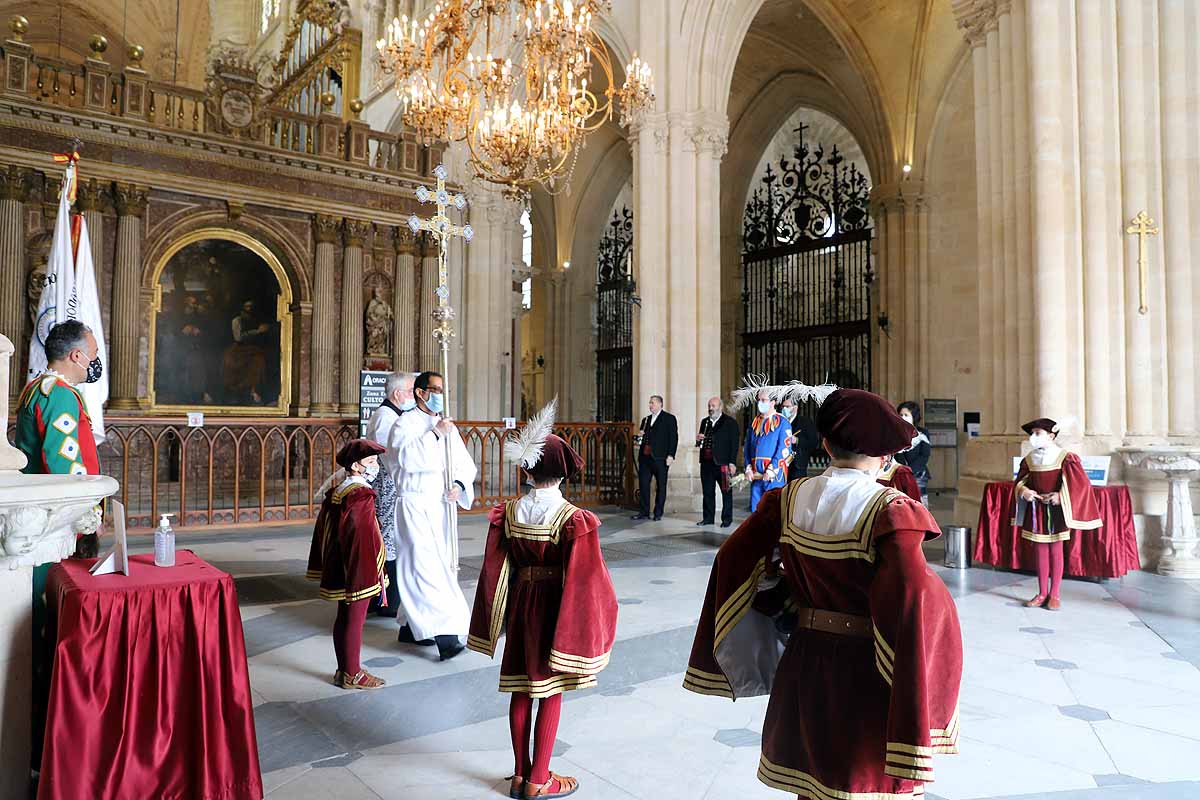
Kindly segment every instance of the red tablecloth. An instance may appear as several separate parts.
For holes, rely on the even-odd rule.
[[[239,800],[263,797],[243,632],[232,578],[188,551],[179,551],[175,568],[156,568],[150,555],[130,556],[130,575],[89,575],[92,560],[69,560],[53,567],[48,577],[47,598],[57,632],[38,800],[97,800],[115,798],[146,800]]]
[[[1141,569],[1133,520],[1131,500],[1127,486],[1093,487],[1104,527],[1094,531],[1073,531],[1071,539],[1064,544],[1065,575],[1110,578]],[[1005,481],[986,484],[975,539],[973,560],[1008,569],[1036,570],[1036,557],[1032,543],[1020,537],[1018,528],[1011,524],[1013,485]]]

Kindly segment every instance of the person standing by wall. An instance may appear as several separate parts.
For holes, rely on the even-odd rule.
[[[678,443],[678,429],[676,417],[663,410],[664,401],[661,395],[652,395],[649,401],[649,415],[643,418],[640,427],[638,467],[640,498],[640,509],[638,514],[633,516],[634,520],[651,518],[650,498],[650,487],[652,479],[656,483],[653,516],[654,521],[661,520],[665,505],[668,472],[675,459]]]
[[[724,413],[723,402],[719,396],[710,398],[707,405],[708,415],[702,419],[696,440],[699,450],[700,472],[703,496],[703,516],[698,526],[714,525],[716,486],[720,484],[722,496],[722,528],[730,527],[732,523],[733,503],[731,481],[735,469],[740,433],[737,423],[730,415]]]
[[[897,408],[899,415],[917,430],[908,449],[896,454],[895,458],[897,462],[910,468],[920,491],[922,503],[928,506],[928,485],[931,478],[928,465],[932,450],[928,430],[920,426],[921,414],[919,405],[912,401],[904,401]]]

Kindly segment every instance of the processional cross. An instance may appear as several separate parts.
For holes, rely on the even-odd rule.
[[[1139,301],[1139,314],[1146,314],[1148,310],[1147,291],[1147,262],[1146,239],[1147,235],[1158,235],[1160,230],[1144,210],[1139,212],[1131,221],[1126,230],[1126,234],[1134,234],[1138,236]]]
[[[421,186],[416,189],[416,197],[422,204],[433,203],[438,211],[432,218],[423,219],[414,213],[408,220],[408,225],[414,234],[424,231],[432,235],[438,243],[438,285],[435,292],[438,301],[431,314],[435,324],[432,332],[441,349],[441,371],[443,379],[443,413],[449,413],[450,392],[449,349],[451,340],[455,335],[452,323],[456,315],[451,305],[447,261],[447,251],[451,238],[462,237],[468,244],[474,237],[472,226],[452,224],[447,214],[448,207],[452,205],[461,212],[467,205],[466,198],[460,192],[451,197],[446,188],[447,171],[444,165],[438,165],[433,172],[438,181],[434,190]],[[452,558],[455,570],[459,568],[457,521],[457,511],[451,506],[446,510],[450,521]],[[446,450],[445,488],[448,493],[453,485],[452,454],[449,437],[443,437]]]

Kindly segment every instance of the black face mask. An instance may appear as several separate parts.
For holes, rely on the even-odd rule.
[[[103,374],[103,365],[99,356],[90,361],[87,366],[86,375],[84,381],[86,383],[94,383],[100,380]]]

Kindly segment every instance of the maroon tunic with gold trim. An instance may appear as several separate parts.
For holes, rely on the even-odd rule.
[[[1032,452],[1022,460],[1015,482],[1013,524],[1020,527],[1022,538],[1037,543],[1049,543],[1070,540],[1072,530],[1095,530],[1102,527],[1102,521],[1090,482],[1079,458],[1076,454],[1061,450],[1054,463],[1043,465],[1033,463]],[[1040,494],[1060,493],[1060,505],[1023,501],[1019,495],[1025,486]]]
[[[889,470],[880,473],[877,482],[882,485],[898,490],[917,502],[921,502],[920,488],[910,467],[894,462]]]
[[[922,542],[941,533],[925,507],[892,489],[882,489],[867,503],[852,531],[834,536],[803,532],[792,521],[793,502],[803,480],[765,496],[760,506],[721,547],[715,561],[684,684],[690,691],[732,698],[771,694],[764,726],[759,778],[764,784],[813,800],[856,798],[904,800],[924,796],[924,783],[933,781],[932,755],[957,752],[959,687],[962,667],[962,642],[955,606],[943,582],[928,568],[921,549]],[[778,550],[793,605],[869,618],[874,636],[861,638],[800,628],[782,646],[771,618],[753,608],[759,580]]]
[[[618,601],[601,552],[598,533],[599,521],[595,515],[565,502],[542,526],[517,522],[516,511],[517,500],[495,506],[491,513],[489,535],[475,599],[467,647],[492,658],[503,625],[507,633],[500,675],[499,691],[526,693],[538,699],[597,684],[596,675],[607,666],[615,637]]]
[[[320,597],[325,600],[350,602],[367,599],[379,594],[387,579],[384,575],[385,548],[375,514],[375,492],[365,483],[354,482],[333,488],[327,493],[315,525],[306,576],[311,579],[320,581]]]

